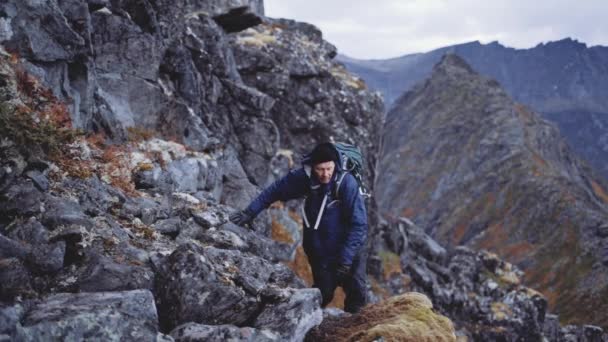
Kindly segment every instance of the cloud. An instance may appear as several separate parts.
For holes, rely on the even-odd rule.
[[[529,48],[541,43],[570,37],[591,45],[608,45],[608,22],[604,17],[608,10],[608,2],[604,0],[588,0],[577,3],[566,0],[540,0],[533,2],[525,0],[488,0],[483,2],[474,0],[378,0],[374,2],[351,0],[265,0],[266,14],[271,17],[283,17],[311,23],[319,27],[327,40],[336,45],[340,52],[356,58],[387,58],[415,52],[424,52],[444,46],[475,40],[487,43],[496,40],[507,46],[518,48]]]

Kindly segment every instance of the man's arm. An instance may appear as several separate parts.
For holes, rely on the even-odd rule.
[[[343,209],[346,212],[345,219],[349,220],[350,229],[348,235],[341,253],[339,262],[343,265],[351,265],[355,256],[365,242],[367,236],[368,226],[366,209],[363,197],[359,193],[359,187],[355,178],[351,175],[347,174],[344,179],[340,191],[340,196],[342,201]]]
[[[262,211],[267,208],[273,203],[277,201],[285,201],[298,198],[304,196],[309,191],[310,181],[308,176],[305,172],[303,168],[300,168],[289,172],[286,176],[276,181],[268,187],[254,200],[249,205],[246,210],[254,217],[258,215]]]

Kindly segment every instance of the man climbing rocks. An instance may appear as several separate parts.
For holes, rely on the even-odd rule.
[[[231,215],[230,220],[239,225],[250,223],[260,212],[276,201],[285,201],[302,197],[306,197],[303,210],[304,230],[303,247],[308,257],[313,274],[314,282],[313,286],[321,291],[324,307],[331,301],[336,287],[341,286],[346,294],[344,306],[346,312],[356,313],[366,304],[366,258],[364,248],[368,228],[366,209],[357,179],[349,172],[343,170],[339,152],[332,143],[324,143],[316,146],[302,168],[293,170],[264,190],[246,209]]]

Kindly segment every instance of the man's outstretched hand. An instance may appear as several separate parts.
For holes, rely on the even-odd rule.
[[[229,216],[229,220],[233,223],[240,226],[250,225],[254,217],[250,212],[246,210],[241,210],[243,211],[238,211],[234,213],[233,213]]]

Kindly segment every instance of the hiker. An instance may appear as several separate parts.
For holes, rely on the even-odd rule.
[[[321,291],[323,308],[332,301],[335,288],[340,285],[344,290],[346,295],[344,306],[345,311],[353,313],[358,312],[366,303],[366,256],[364,247],[368,229],[366,209],[358,180],[350,173],[344,170],[340,161],[340,154],[333,143],[323,143],[316,146],[305,161],[303,167],[291,171],[284,177],[275,182],[267,188],[244,210],[236,212],[229,217],[232,222],[242,226],[249,223],[262,211],[276,201],[285,201],[306,196],[303,209],[304,232],[303,245],[313,273],[314,282],[313,286]]]

